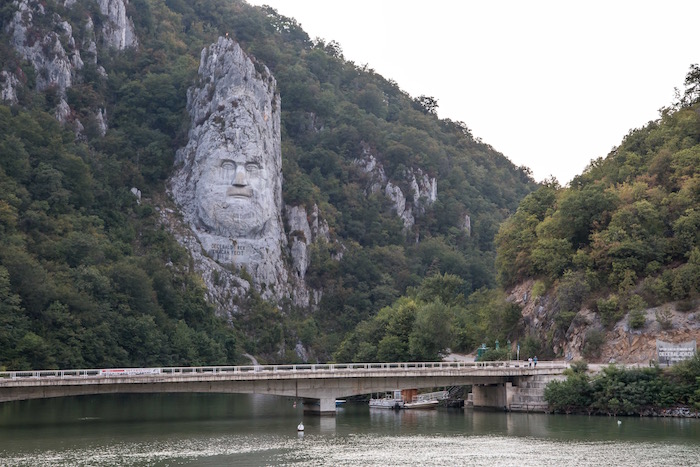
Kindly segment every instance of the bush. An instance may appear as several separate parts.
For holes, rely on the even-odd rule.
[[[646,324],[646,313],[641,310],[634,310],[629,313],[629,324],[632,329],[639,329],[643,328]]]
[[[583,272],[577,272],[567,271],[560,280],[557,289],[557,300],[561,310],[568,311],[577,311],[581,308],[581,304],[590,291],[590,287]]]
[[[524,338],[521,347],[520,355],[522,359],[526,359],[530,356],[539,355],[543,354],[542,349],[542,343],[540,339],[536,336],[534,334],[530,334]]]
[[[657,277],[647,277],[642,283],[642,294],[651,305],[654,306],[664,302],[669,299],[669,292],[667,286],[661,278]]]
[[[555,316],[554,319],[556,325],[559,330],[566,332],[570,326],[577,314],[576,312],[571,311],[562,311]]]
[[[582,351],[583,356],[589,359],[598,359],[602,351],[602,346],[605,341],[605,334],[603,331],[595,329],[590,329],[586,334]]]
[[[676,309],[679,311],[684,312],[688,312],[694,309],[696,304],[696,300],[690,299],[686,299],[688,300],[682,300],[678,302],[677,301]]]
[[[533,285],[531,292],[532,298],[535,299],[539,298],[539,297],[543,296],[546,291],[546,287],[544,282],[541,280],[537,280]]]
[[[619,301],[617,296],[613,294],[607,299],[600,299],[596,301],[597,309],[601,320],[606,327],[611,327],[623,316],[620,310]]]

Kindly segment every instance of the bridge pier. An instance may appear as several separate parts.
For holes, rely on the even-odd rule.
[[[489,408],[507,411],[514,394],[513,386],[511,382],[484,385],[472,385],[473,405],[476,408]]]
[[[335,397],[330,398],[328,397],[318,399],[312,398],[305,398],[303,404],[304,402],[304,412],[316,415],[327,416],[335,416],[336,412]]]

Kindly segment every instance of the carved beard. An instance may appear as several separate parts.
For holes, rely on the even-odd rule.
[[[261,237],[265,234],[269,219],[266,210],[255,200],[240,203],[227,199],[198,207],[198,218],[203,227],[217,235],[232,238],[247,238],[252,239]]]

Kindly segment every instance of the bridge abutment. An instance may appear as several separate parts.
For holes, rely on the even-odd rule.
[[[476,384],[472,386],[472,392],[469,398],[469,405],[478,408],[511,411],[534,412],[546,412],[549,408],[544,396],[546,385],[553,380],[562,380],[564,376],[549,374],[525,376],[514,378],[512,382],[502,382],[487,384]]]

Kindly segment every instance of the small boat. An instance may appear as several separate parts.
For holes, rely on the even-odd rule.
[[[342,400],[336,399],[335,402],[336,407],[342,406],[341,405],[346,403],[346,400]]]
[[[300,422],[297,427],[297,431],[299,432],[303,432],[304,431],[304,427],[303,422]]]
[[[384,397],[375,399],[375,398],[370,399],[369,403],[369,407],[372,408],[395,409],[396,410],[400,409],[404,407],[404,402],[402,398],[400,390],[397,390],[392,393],[387,393]]]
[[[409,409],[428,409],[435,408],[439,405],[439,401],[446,399],[449,395],[447,391],[438,391],[436,392],[426,393],[414,395],[411,401],[405,403],[404,408]]]
[[[404,403],[403,408],[408,409],[430,409],[435,408],[439,405],[439,401],[436,399],[432,399],[430,400],[416,400],[409,402]]]

